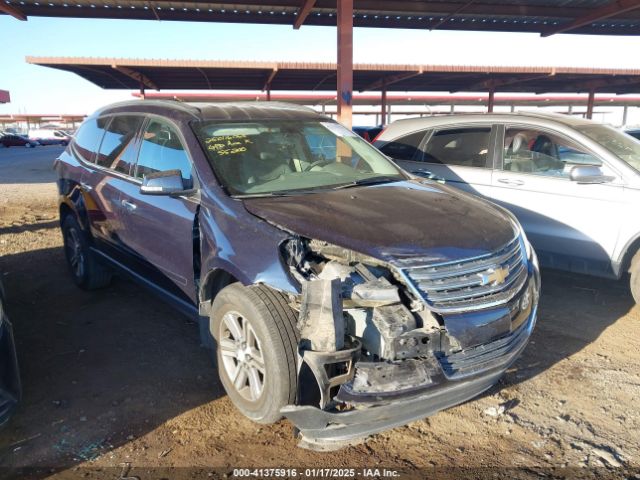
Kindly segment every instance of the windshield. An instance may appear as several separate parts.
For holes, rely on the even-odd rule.
[[[253,195],[292,194],[369,183],[397,181],[407,178],[400,170],[377,150],[354,133],[334,122],[304,122],[287,120],[244,123],[226,123],[200,122],[195,124],[196,133],[218,178],[232,195]]]
[[[576,127],[576,129],[601,145],[612,153],[635,169],[640,171],[640,141],[620,131],[608,126],[607,125],[588,125]]]

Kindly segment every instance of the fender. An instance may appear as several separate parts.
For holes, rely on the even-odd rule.
[[[623,248],[618,258],[612,261],[612,268],[617,278],[620,279],[629,268],[631,260],[640,247],[640,233],[639,233],[627,242]]]

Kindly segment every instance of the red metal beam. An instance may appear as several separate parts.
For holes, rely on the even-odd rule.
[[[350,129],[352,124],[353,71],[353,0],[341,0],[337,2],[337,66],[337,117],[338,121]]]
[[[12,5],[8,4],[4,2],[0,2],[0,12],[3,12],[19,20],[23,21],[27,21],[27,16],[20,10],[16,7]]]
[[[572,21],[547,30],[541,33],[541,37],[547,37],[559,33],[567,32],[590,24],[599,21],[640,8],[640,0],[617,0],[603,6],[594,9],[590,12]]]
[[[297,16],[293,26],[294,29],[299,29],[302,25],[308,16],[311,12],[317,0],[305,0],[304,3],[297,12]]]

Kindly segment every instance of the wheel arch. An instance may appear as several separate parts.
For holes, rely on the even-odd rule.
[[[215,268],[207,272],[201,284],[199,290],[199,295],[200,305],[204,304],[210,307],[218,293],[227,286],[231,284],[240,281],[231,273],[223,268]]]
[[[623,251],[619,261],[616,274],[620,277],[625,273],[630,272],[631,262],[633,258],[640,249],[640,234],[635,237],[635,238],[628,242]]]

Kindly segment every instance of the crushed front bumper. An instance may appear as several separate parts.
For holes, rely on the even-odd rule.
[[[537,312],[537,302],[533,306],[527,320],[508,336],[467,353],[467,358],[459,358],[451,359],[459,362],[470,361],[483,363],[485,367],[463,376],[448,375],[446,363],[438,362],[440,371],[433,379],[431,385],[404,397],[391,396],[387,398],[378,396],[369,403],[354,403],[355,408],[345,411],[327,411],[311,406],[286,406],[281,411],[288,419],[294,423],[300,434],[300,446],[320,450],[328,450],[341,447],[347,444],[356,442],[369,435],[413,421],[430,416],[440,411],[462,403],[478,395],[496,383],[508,367],[515,361],[525,348],[535,325]]]
[[[0,317],[0,426],[7,422],[11,414],[15,408],[21,396],[21,387],[15,345],[12,326],[6,317]],[[3,312],[0,308],[0,316]]]

